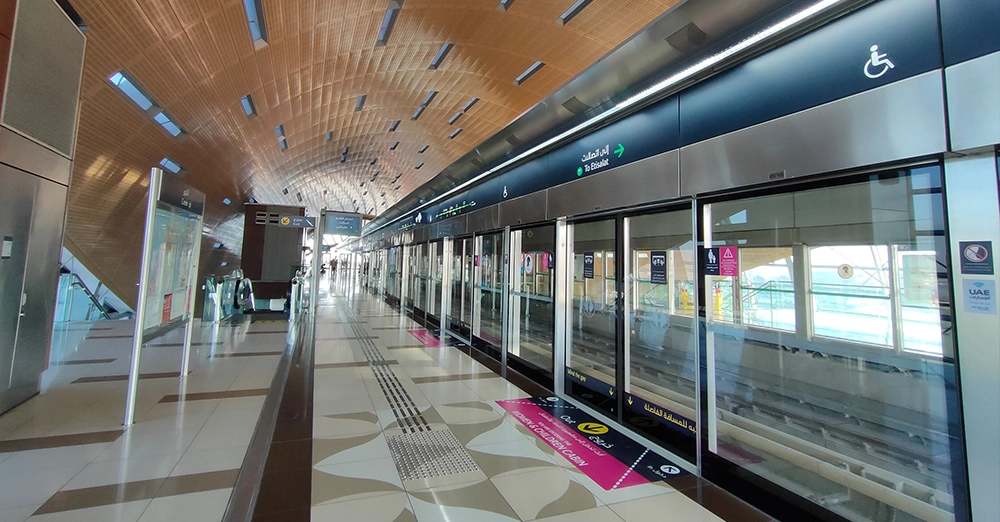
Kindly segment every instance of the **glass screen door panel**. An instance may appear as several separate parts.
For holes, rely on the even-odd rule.
[[[462,241],[464,245],[463,249],[462,278],[462,312],[461,316],[463,336],[471,340],[473,316],[473,303],[474,297],[473,293],[474,277],[475,242],[473,238],[467,238]]]
[[[441,310],[443,266],[444,265],[443,252],[443,243],[441,241],[430,243],[428,292],[427,309],[426,308],[427,315],[435,321],[439,321]]]
[[[553,372],[554,332],[553,273],[554,269],[555,229],[554,225],[511,231],[511,309],[509,313],[510,342],[508,347],[509,365],[546,384],[551,383]]]
[[[414,306],[423,312],[427,311],[427,303],[430,261],[428,257],[429,253],[429,244],[420,244],[415,247],[417,251],[416,255],[417,259],[417,264],[415,274],[416,278],[414,296]]]
[[[500,347],[502,342],[502,322],[503,316],[502,303],[503,291],[502,287],[503,279],[503,234],[499,233],[482,236],[482,250],[480,254],[480,281],[479,320],[478,329],[475,335],[495,347]]]
[[[615,276],[616,223],[614,219],[594,222],[572,224],[570,251],[573,257],[571,278],[573,290],[571,313],[567,319],[566,390],[573,396],[614,416],[617,412],[617,306],[618,296],[614,286]]]
[[[952,520],[965,476],[952,338],[950,282],[939,165],[886,172],[822,188],[714,203],[703,206],[705,244],[714,247],[702,253],[705,300],[708,417],[707,450],[732,463],[783,485],[794,484],[793,491],[852,520]]]
[[[452,252],[450,270],[450,287],[451,297],[449,307],[449,313],[446,323],[448,329],[453,333],[465,339],[470,339],[471,303],[471,291],[468,287],[471,276],[471,264],[473,240],[469,238],[452,240]]]
[[[630,281],[628,325],[627,362],[629,368],[623,417],[627,426],[640,432],[693,462],[696,458],[696,382],[698,339],[697,324],[694,319],[695,267],[695,248],[693,240],[692,210],[686,209],[628,218]]]

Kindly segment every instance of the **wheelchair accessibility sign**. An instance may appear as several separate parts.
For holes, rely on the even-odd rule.
[[[889,61],[887,53],[879,53],[879,49],[878,45],[874,45],[869,48],[871,53],[870,58],[865,65],[864,72],[867,77],[871,79],[878,79],[895,67],[892,61]]]

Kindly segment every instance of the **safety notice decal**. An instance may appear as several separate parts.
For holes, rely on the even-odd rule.
[[[635,485],[659,481],[687,474],[680,467],[576,407],[557,397],[536,397],[521,399],[500,400],[496,402],[523,425],[604,489],[609,491]]]

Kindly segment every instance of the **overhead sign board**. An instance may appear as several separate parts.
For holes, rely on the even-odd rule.
[[[282,215],[279,220],[278,224],[280,227],[293,228],[313,228],[316,226],[314,217],[309,217],[293,215]]]
[[[206,198],[204,194],[194,189],[172,176],[167,175],[162,178],[158,201],[179,208],[197,215],[203,215]]]
[[[346,213],[328,212],[326,215],[326,233],[351,236],[361,236],[362,220],[362,215],[355,213]]]

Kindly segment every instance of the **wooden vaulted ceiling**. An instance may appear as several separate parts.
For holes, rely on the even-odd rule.
[[[515,0],[505,12],[497,9],[498,0],[405,0],[386,45],[375,45],[388,0],[262,0],[270,44],[255,51],[242,0],[72,0],[88,27],[78,141],[71,185],[66,234],[66,247],[127,303],[135,300],[149,169],[166,156],[181,164],[185,181],[207,195],[201,274],[225,272],[238,265],[243,224],[242,203],[252,198],[262,203],[306,206],[313,216],[322,208],[379,213],[488,138],[674,5],[679,0],[595,0],[564,26],[555,22],[576,0]],[[125,69],[187,134],[174,139],[113,87],[108,77]],[[455,45],[436,71],[429,69],[430,62],[445,42]],[[538,60],[546,66],[518,86],[513,79]],[[253,119],[245,116],[239,99],[250,93],[259,113]],[[431,90],[439,92],[416,122],[410,118]],[[473,97],[480,100],[452,126],[447,121]],[[274,128],[283,124],[289,149],[281,151]],[[363,110],[356,111],[356,101],[367,95]],[[396,132],[388,132],[393,120],[402,120]],[[349,148],[346,162],[340,162],[344,146]],[[463,131],[452,140],[448,136],[459,127]]]

